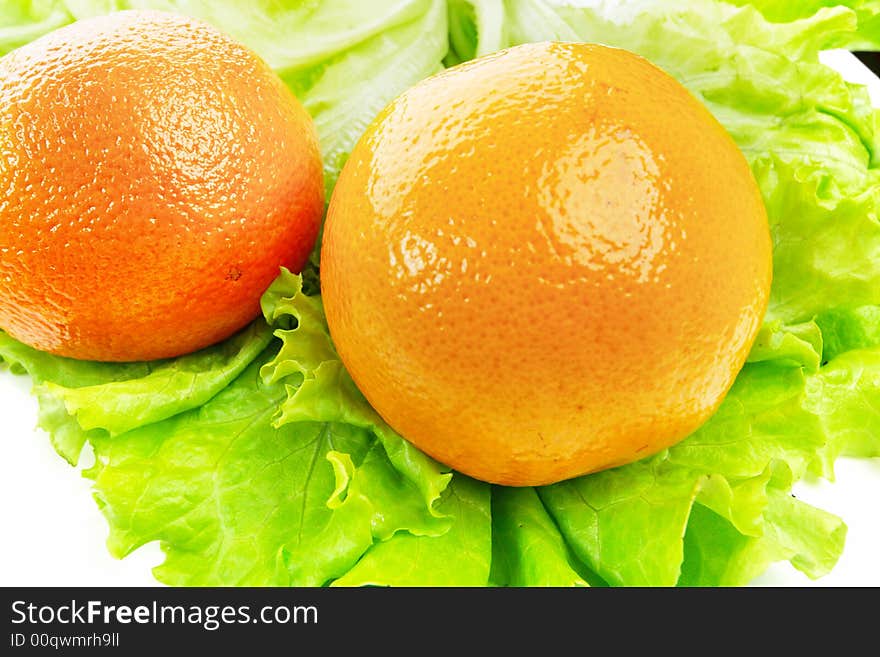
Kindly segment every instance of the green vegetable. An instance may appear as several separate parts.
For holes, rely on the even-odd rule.
[[[745,154],[764,195],[774,242],[774,280],[766,323],[735,385],[715,415],[693,435],[666,451],[636,463],[538,489],[494,487],[445,470],[388,428],[359,392],[335,353],[318,293],[316,259],[302,278],[283,271],[263,297],[263,318],[223,344],[178,359],[125,365],[77,362],[37,352],[0,333],[0,359],[32,377],[40,404],[40,421],[60,454],[74,465],[86,442],[96,453],[96,465],[87,472],[111,529],[109,550],[121,557],[149,541],[161,541],[167,558],[154,574],[171,584],[326,585],[738,585],[747,583],[776,561],[786,560],[812,578],[831,571],[843,548],[846,530],[843,520],[791,497],[792,485],[805,476],[831,477],[837,456],[880,456],[880,122],[864,88],[848,84],[817,59],[824,47],[880,47],[880,3],[629,0],[583,7],[559,0],[390,0],[301,3],[290,0],[247,4],[190,0],[6,2],[0,10],[0,54],[76,18],[134,6],[173,9],[206,19],[256,49],[284,78],[315,118],[325,157],[328,192],[362,130],[384,104],[404,89],[445,66],[526,41],[552,39],[602,42],[641,53],[683,82],[722,122]]]
[[[846,6],[856,11],[860,28],[854,33],[848,34],[837,43],[837,47],[847,47],[854,50],[873,50],[880,46],[880,2],[875,0],[733,0],[732,4],[756,6],[768,20],[775,22],[787,22],[810,17],[822,7]]]
[[[110,523],[109,549],[120,558],[148,541],[161,540],[168,557],[155,576],[171,584],[214,585],[321,585],[346,573],[377,540],[385,540],[402,531],[421,536],[446,534],[452,520],[436,507],[449,478],[436,464],[390,431],[360,396],[338,363],[324,323],[319,298],[301,293],[300,279],[284,271],[263,298],[271,326],[262,320],[229,341],[187,357],[148,365],[102,365],[49,357],[0,334],[0,356],[29,372],[36,381],[63,380],[67,385],[43,383],[39,389],[47,399],[57,399],[74,409],[66,419],[67,446],[91,442],[97,464],[86,473],[95,480],[95,495]],[[280,409],[301,394],[315,397],[305,417],[287,418]],[[144,401],[156,398],[152,414],[142,412]],[[76,387],[73,369],[81,369],[84,386]],[[288,345],[307,346],[300,359]],[[193,363],[199,363],[200,376],[192,376]],[[54,430],[54,415],[44,428]],[[282,340],[272,341],[272,329]],[[66,453],[74,461],[79,452]],[[107,383],[94,384],[102,375]]]

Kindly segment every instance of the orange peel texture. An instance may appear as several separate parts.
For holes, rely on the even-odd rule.
[[[516,47],[457,66],[419,84],[393,101],[367,130],[342,171],[330,203],[322,244],[322,290],[329,328],[343,362],[366,397],[392,428],[439,461],[475,478],[506,485],[542,485],[633,461],[672,445],[698,428],[718,407],[744,363],[766,310],[771,279],[771,239],[762,198],[744,157],[720,124],[681,84],[646,60],[624,50],[589,44],[538,43]]]
[[[206,24],[165,12],[126,11],[65,26],[0,59],[0,318],[0,327],[25,344],[56,354],[91,360],[130,361],[176,356],[213,344],[245,326],[259,314],[259,297],[284,266],[298,272],[313,248],[324,208],[321,158],[312,119],[272,70],[250,50]]]

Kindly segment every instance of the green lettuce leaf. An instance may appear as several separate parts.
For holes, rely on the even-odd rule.
[[[540,488],[538,493],[563,535],[578,557],[605,581],[612,585],[653,586],[672,586],[677,582],[683,554],[682,538],[699,485],[687,470],[665,467],[662,461],[650,459],[625,468],[618,468]]]
[[[69,421],[74,419],[85,437],[89,431],[101,429],[114,436],[144,425],[159,421],[190,409],[200,407],[231,383],[268,345],[272,336],[268,326],[258,321],[217,347],[172,360],[144,364],[145,372],[135,378],[106,381],[97,384],[68,387],[48,380],[38,388],[36,394],[62,402]],[[82,384],[82,379],[77,376],[77,383]]]
[[[813,579],[830,572],[844,547],[845,520],[792,498],[793,485],[806,475],[833,478],[837,456],[880,456],[880,131],[868,94],[819,62],[818,52],[829,47],[876,47],[878,2],[745,2],[630,0],[614,3],[577,3],[560,0],[391,0],[302,3],[289,0],[240,3],[199,0],[15,0],[0,7],[0,54],[72,20],[124,8],[149,7],[179,11],[209,21],[255,49],[284,79],[315,119],[323,150],[328,194],[355,141],[375,114],[400,91],[441,68],[515,44],[546,39],[600,42],[632,50],[654,61],[688,87],[729,131],[751,165],[767,206],[774,245],[774,278],[768,315],[745,366],[717,413],[694,434],[666,451],[636,463],[542,488],[503,488],[451,473],[398,436],[366,402],[337,357],[320,303],[317,249],[302,277],[283,272],[262,298],[264,318],[225,343],[176,360],[118,365],[72,361],[34,351],[0,333],[0,359],[32,377],[40,404],[40,422],[60,454],[75,464],[85,444],[95,453],[94,494],[110,524],[109,550],[120,557],[151,541],[160,541],[167,558],[154,572],[163,583],[191,585],[287,585],[726,586],[747,584],[774,562],[786,560]]]
[[[823,7],[845,6],[854,10],[858,19],[859,28],[857,33],[839,43],[839,47],[844,47],[854,50],[871,50],[880,48],[880,2],[876,0],[798,0],[794,3],[790,0],[731,0],[731,4],[740,5],[747,4],[758,8],[768,20],[778,23],[783,23],[810,17]]]
[[[728,520],[702,505],[694,505],[685,539],[685,557],[678,586],[738,586],[751,581],[764,572],[769,565],[775,562],[788,560],[797,568],[815,579],[827,574],[836,562],[843,548],[847,528],[840,518],[799,501],[785,491],[771,489],[765,514],[768,521],[767,535],[755,536],[740,533]]]
[[[291,329],[279,328],[274,332],[283,342],[277,356],[262,368],[263,375],[270,383],[293,377],[294,384],[288,384],[288,398],[281,403],[276,425],[317,420],[341,422],[366,429],[378,436],[386,453],[396,468],[422,487],[421,493],[430,507],[452,478],[439,464],[396,434],[369,404],[357,388],[339,359],[331,340],[320,297],[302,294],[301,279],[284,270],[264,295],[262,305],[267,318],[276,323],[282,317],[282,324],[289,325],[283,318],[294,318],[296,325]]]
[[[342,418],[332,404],[320,403],[306,417],[278,419],[288,397],[325,369],[333,352],[323,322],[308,316],[308,308],[320,307],[320,301],[301,292],[301,279],[284,271],[264,298],[272,324],[262,320],[232,339],[192,355],[159,363],[110,365],[54,358],[26,347],[0,333],[0,357],[32,375],[43,398],[57,401],[67,410],[66,426],[80,448],[87,439],[95,454],[95,465],[86,473],[94,479],[95,498],[110,523],[109,550],[120,558],[146,543],[160,540],[167,559],[154,571],[158,580],[175,585],[323,585],[345,574],[374,543],[405,531],[424,538],[446,533],[451,521],[435,506],[449,481],[434,461],[412,449],[379,421],[370,407],[348,408]],[[311,349],[309,360],[287,375],[279,375],[277,358],[286,348],[271,337],[275,329],[282,334],[294,333],[306,344],[326,343],[326,350]]]
[[[489,583],[492,535],[490,509],[490,486],[458,474],[443,494],[439,509],[453,520],[450,529],[445,533],[436,537],[415,535],[411,532],[397,534],[387,541],[376,543],[350,571],[334,582],[334,586],[484,586]]]
[[[0,56],[33,40],[46,33],[71,22],[73,19],[61,0],[16,0],[0,4]]]
[[[828,363],[819,374],[808,381],[806,407],[818,417],[825,432],[832,440],[821,453],[827,464],[825,470],[830,470],[837,456],[880,457],[880,347],[869,349],[846,352]]]
[[[492,559],[492,582],[496,585],[524,587],[529,586],[589,586],[583,566],[572,552],[534,488],[526,487],[521,488],[493,486],[492,491],[493,550]]]

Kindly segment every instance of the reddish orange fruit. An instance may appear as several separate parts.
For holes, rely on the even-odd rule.
[[[284,266],[299,271],[313,247],[324,207],[321,159],[312,119],[271,69],[254,53],[208,25],[171,13],[127,11],[74,23],[22,47],[0,61],[0,327],[19,340],[44,351],[75,358],[114,361],[141,360],[175,356],[213,344],[241,328],[258,316],[260,295]]]
[[[670,446],[698,428],[718,407],[744,362],[765,313],[771,279],[771,240],[762,198],[745,159],[721,125],[681,84],[649,62],[629,52],[597,45],[544,43],[519,46],[455,67],[408,90],[383,111],[356,146],[341,175],[330,202],[322,246],[322,289],[328,324],[342,360],[369,401],[395,430],[441,462],[476,478],[507,485],[541,485],[629,462]]]

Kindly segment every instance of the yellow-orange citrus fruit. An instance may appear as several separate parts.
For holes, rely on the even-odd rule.
[[[276,75],[255,53],[204,23],[165,12],[127,11],[72,23],[0,59],[0,323],[0,327],[19,340],[44,351],[82,359],[129,361],[176,356],[215,343],[252,321],[259,312],[259,297],[283,266],[298,271],[313,248],[324,207],[321,159],[312,119]]]
[[[699,427],[719,405],[742,366],[765,313],[771,278],[771,240],[762,198],[743,155],[713,116],[678,82],[646,60],[624,50],[589,44],[542,43],[515,47],[447,70],[405,92],[380,114],[354,149],[331,198],[322,245],[322,289],[329,328],[343,362],[366,397],[393,428],[437,460],[476,478],[508,485],[540,485],[629,462],[667,448]]]

